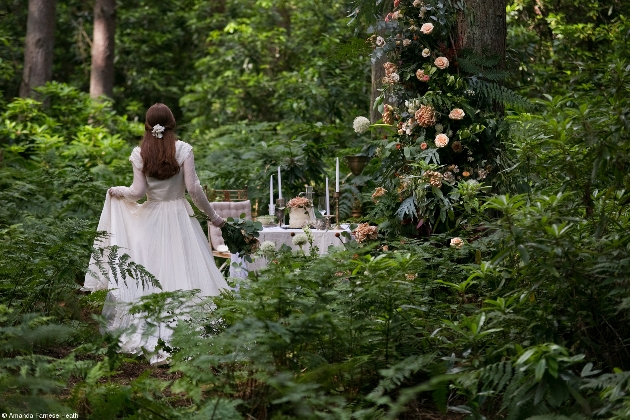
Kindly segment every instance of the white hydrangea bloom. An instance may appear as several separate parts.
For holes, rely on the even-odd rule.
[[[275,252],[276,250],[276,244],[272,241],[264,241],[260,246],[259,250],[263,253],[268,253]]]
[[[370,121],[367,117],[359,116],[354,119],[353,124],[353,128],[356,133],[361,134],[362,134],[368,131],[370,126]]]
[[[307,244],[308,242],[308,238],[306,234],[302,233],[295,235],[292,240],[292,243],[297,246],[301,246],[300,247]]]

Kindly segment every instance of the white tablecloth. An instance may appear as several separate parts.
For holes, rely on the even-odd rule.
[[[259,235],[259,240],[261,244],[266,241],[273,241],[276,245],[276,249],[280,249],[283,243],[295,250],[300,248],[292,243],[293,237],[290,233],[299,234],[305,232],[301,229],[284,229],[276,227],[270,228],[263,228]],[[342,225],[343,229],[320,230],[310,229],[314,239],[313,245],[319,248],[319,255],[326,254],[330,245],[341,246],[343,242],[348,240],[342,236],[336,237],[335,235],[344,231],[350,232],[346,225]],[[242,263],[243,267],[247,266],[246,271],[257,270],[266,266],[266,262],[264,258],[260,258],[254,259],[253,263],[247,264],[233,254],[232,262]],[[231,269],[231,276],[238,277],[242,277],[246,272],[237,273]],[[310,251],[310,245],[306,244],[302,248],[307,255]]]

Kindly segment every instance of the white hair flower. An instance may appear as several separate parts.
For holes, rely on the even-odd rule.
[[[361,116],[359,116],[354,119],[353,124],[353,128],[356,133],[361,134],[362,134],[368,131],[370,126],[370,120],[365,117]]]
[[[165,127],[164,127],[159,124],[155,124],[153,127],[152,131],[152,135],[157,138],[163,138],[163,132],[165,131]]]

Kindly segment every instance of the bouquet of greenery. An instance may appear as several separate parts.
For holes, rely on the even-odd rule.
[[[243,212],[237,220],[229,216],[221,229],[223,239],[230,252],[238,255],[244,258],[247,262],[252,262],[250,255],[254,253],[258,250],[260,244],[258,239],[259,233],[262,229],[262,223],[244,219],[245,215]]]

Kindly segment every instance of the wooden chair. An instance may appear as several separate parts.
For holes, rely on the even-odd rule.
[[[214,190],[210,190],[204,185],[204,191],[210,202],[233,202],[244,201],[248,200],[248,193],[247,186],[245,186],[245,189],[232,189]]]

